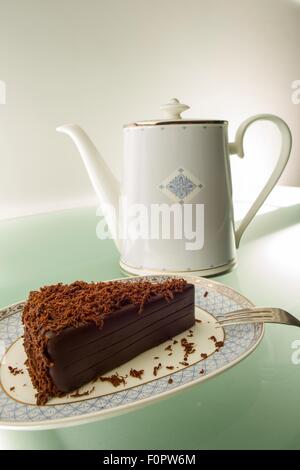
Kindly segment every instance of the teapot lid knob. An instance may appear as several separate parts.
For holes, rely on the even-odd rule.
[[[181,113],[190,108],[188,105],[181,103],[178,99],[174,98],[170,100],[170,102],[161,106],[160,107],[164,114],[166,119],[171,120],[177,120],[182,119],[181,114]]]

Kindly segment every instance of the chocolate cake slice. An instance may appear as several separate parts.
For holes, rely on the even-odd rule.
[[[128,361],[144,351],[157,345],[193,326],[195,321],[194,310],[194,286],[181,279],[168,279],[162,282],[155,283],[145,280],[90,283],[78,281],[68,285],[59,284],[44,287],[37,291],[31,292],[23,311],[24,337],[24,345],[27,356],[27,365],[32,382],[37,391],[37,404],[45,404],[50,397],[59,396],[72,391]]]

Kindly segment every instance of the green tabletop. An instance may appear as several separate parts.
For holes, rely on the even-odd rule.
[[[300,448],[300,421],[298,411],[300,407],[300,365],[294,365],[291,360],[293,340],[300,340],[300,329],[276,325],[267,325],[264,339],[255,352],[235,367],[216,377],[182,392],[166,400],[149,405],[142,409],[92,424],[49,431],[0,431],[0,449],[183,449]],[[112,241],[101,241],[96,238],[96,225],[98,221],[95,208],[81,208],[10,220],[0,222],[0,271],[1,307],[25,298],[29,290],[60,281],[69,282],[78,279],[90,281],[116,278],[122,276],[118,263],[118,254]],[[233,271],[215,279],[231,286],[259,305],[283,307],[300,318],[300,190],[285,189],[285,208],[277,204],[265,205],[263,213],[257,216],[247,231],[240,246],[238,267]]]

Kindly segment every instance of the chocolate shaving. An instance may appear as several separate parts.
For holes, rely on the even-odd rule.
[[[78,389],[74,394],[70,395],[70,397],[75,398],[83,397],[85,396],[89,396],[95,389],[95,387],[91,387],[93,388],[85,392],[80,393]]]
[[[204,374],[204,369],[201,369],[199,372],[199,374]]]
[[[172,300],[175,293],[181,292],[187,283],[182,279],[169,279],[160,283],[153,283],[149,281],[142,281],[128,282],[116,281],[92,283],[87,283],[83,281],[77,281],[69,285],[64,285],[60,283],[55,285],[42,287],[39,291],[34,291],[30,293],[29,298],[24,308],[23,317],[23,323],[38,324],[39,328],[44,327],[44,331],[59,331],[63,328],[71,326],[77,327],[79,325],[90,323],[94,323],[97,327],[102,328],[105,318],[125,305],[132,304],[139,306],[139,311],[141,314],[145,302],[154,296],[161,295],[167,300]]]
[[[168,384],[172,384],[173,383],[173,379],[171,378],[168,379]]]
[[[204,295],[203,296],[205,299],[208,295],[208,291],[205,291]]]
[[[117,387],[121,385],[122,384],[125,386],[127,382],[126,383],[127,374],[126,376],[122,376],[117,373],[110,376],[100,376],[99,378],[101,382],[109,382],[115,387]]]
[[[36,403],[38,406],[42,406],[46,404],[49,398],[49,396],[47,392],[40,391],[35,395],[36,399]],[[57,394],[56,396],[61,396]]]
[[[16,367],[8,366],[8,368],[11,374],[15,376],[21,374],[23,374],[23,372],[24,374],[23,369],[19,369]]]
[[[195,322],[200,323],[202,323],[202,320],[198,319],[195,319]]]
[[[194,347],[194,344],[196,343],[188,342],[189,341],[185,338],[182,338],[181,341],[181,346],[183,347],[184,351],[184,361],[186,361],[189,355],[193,354],[196,350]]]
[[[167,369],[172,370],[174,369],[174,366],[166,366]]]
[[[162,365],[160,362],[157,366],[154,366],[153,373],[154,376],[157,376],[158,371],[161,369]]]
[[[205,359],[209,356],[205,353],[201,353],[200,355],[202,359]]]
[[[134,377],[135,378],[142,379],[142,376],[144,372],[144,369],[140,370],[133,369],[131,368],[130,372],[130,376]]]
[[[180,362],[178,363],[181,364],[185,366],[189,366],[189,363],[185,361]]]
[[[168,345],[165,349],[165,351],[172,351],[172,345]]]
[[[14,391],[15,390],[15,386],[11,386],[13,387],[10,387],[10,391]]]
[[[214,336],[212,336],[208,339],[211,340],[216,343],[217,341],[216,337]]]
[[[224,342],[222,341],[217,341],[216,343],[215,341],[215,346],[218,348],[220,348],[224,346]]]
[[[175,340],[173,341],[173,345],[177,344],[178,342],[179,341]]]

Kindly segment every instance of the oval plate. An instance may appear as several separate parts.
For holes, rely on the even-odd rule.
[[[220,373],[239,362],[256,348],[263,336],[264,328],[262,323],[243,325],[231,325],[223,329],[215,327],[217,317],[241,308],[253,306],[250,301],[230,288],[214,281],[192,276],[184,276],[187,281],[195,285],[195,310],[197,321],[194,328],[142,354],[106,375],[110,375],[117,372],[126,377],[125,384],[115,389],[109,382],[96,382],[81,388],[79,392],[65,397],[52,399],[44,406],[35,406],[35,393],[24,365],[25,354],[20,337],[23,332],[21,317],[24,301],[0,310],[0,343],[3,349],[0,371],[1,382],[0,399],[0,427],[8,429],[46,429],[78,425],[98,420],[132,410],[168,396],[186,388],[199,383]],[[188,362],[183,360],[182,337],[194,344],[195,352],[188,357]],[[130,377],[129,372],[131,368],[145,371],[141,379]],[[169,276],[148,276],[139,278],[159,282]],[[15,367],[23,372],[16,375],[10,373],[8,367]],[[215,348],[215,341],[224,341],[223,347]],[[160,362],[162,365],[154,377],[153,370]],[[134,277],[122,279],[126,281],[139,279]]]

